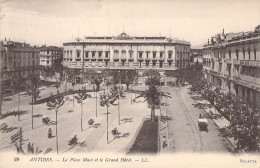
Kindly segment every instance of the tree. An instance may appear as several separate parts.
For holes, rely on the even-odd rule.
[[[154,121],[155,113],[155,106],[158,105],[159,105],[160,101],[160,97],[171,98],[170,93],[160,91],[160,90],[159,86],[151,85],[149,85],[148,89],[143,92],[138,96],[137,95],[136,99],[143,97],[141,98],[144,98],[144,102],[147,101],[150,106],[151,104],[151,121]]]
[[[91,97],[91,95],[86,93],[88,92],[85,90],[83,90],[79,92],[77,96],[76,94],[75,98],[77,99],[77,102],[81,104],[81,131],[83,131],[82,116],[83,118],[83,108],[82,104],[83,106],[83,101],[86,99]]]
[[[109,115],[108,109],[111,105],[116,106],[115,102],[117,98],[112,94],[106,93],[108,94],[101,94],[100,97],[100,104],[102,107],[106,106],[107,110],[107,144],[109,143],[108,138],[108,113]]]
[[[150,70],[144,73],[144,76],[147,78],[145,82],[146,85],[155,86],[155,85],[159,86],[160,84],[160,78],[161,80],[160,74],[157,70],[151,69],[153,70]]]
[[[124,97],[125,95],[124,94],[123,87],[118,86],[114,85],[111,89],[110,91],[113,96],[117,98],[118,102],[117,106],[118,104],[118,115],[119,113],[118,121],[119,126],[120,124],[120,100],[119,102],[120,98],[120,97]]]
[[[146,100],[150,106],[151,104],[151,121],[154,121],[155,113],[155,106],[159,104],[160,102],[160,98],[162,97],[169,98],[171,97],[169,93],[160,91],[160,89],[158,85],[160,85],[160,80],[161,78],[159,72],[155,70],[151,70],[145,73],[146,78],[147,76],[146,83],[148,85],[149,85],[147,90],[146,90],[140,94],[140,95],[135,98],[137,99],[143,97],[145,102]]]
[[[39,77],[33,76],[29,79],[27,86],[27,94],[31,96],[32,114],[32,130],[33,128],[33,106],[36,101],[37,97],[39,96],[40,92],[38,88],[39,82],[40,80],[37,78]]]
[[[129,89],[129,85],[134,83],[135,79],[136,81],[136,76],[138,75],[136,71],[134,70],[129,70],[125,71],[122,71],[121,76],[124,84],[125,82],[127,89],[128,91]]]
[[[47,102],[47,106],[51,108],[51,109],[55,109],[56,117],[56,143],[57,155],[58,153],[58,118],[57,120],[58,109],[65,103],[64,98],[64,97],[59,94],[57,94],[57,95],[53,97],[50,101]]]
[[[93,89],[96,95],[96,118],[97,116],[97,93],[100,89],[100,85],[102,82],[102,80],[97,78],[94,80],[95,86],[93,86]]]

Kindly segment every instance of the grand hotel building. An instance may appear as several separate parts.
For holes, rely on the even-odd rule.
[[[63,66],[70,68],[79,69],[89,69],[87,68],[96,69],[101,69],[130,70],[136,70],[140,72],[150,69],[157,69],[162,72],[168,70],[172,70],[189,65],[189,61],[190,43],[188,42],[178,40],[174,40],[170,38],[162,37],[131,37],[126,34],[127,33],[123,33],[118,36],[114,37],[87,37],[82,41],[67,42],[63,44],[64,49],[63,58]]]

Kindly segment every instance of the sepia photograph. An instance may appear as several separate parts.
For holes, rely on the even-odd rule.
[[[56,167],[165,167],[196,168],[223,167],[260,168],[260,0],[254,0],[73,0],[0,0],[0,168],[25,167]]]

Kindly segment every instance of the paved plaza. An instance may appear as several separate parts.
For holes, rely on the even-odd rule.
[[[80,116],[81,118],[81,106],[74,99],[74,107],[72,95],[66,97],[69,98],[59,110],[58,115],[58,142],[59,154],[69,153],[73,152],[77,153],[94,152],[106,152],[127,153],[133,143],[144,120],[150,118],[150,110],[146,102],[140,101],[131,103],[131,95],[133,100],[136,93],[126,93],[126,96],[120,100],[120,119],[126,118],[131,119],[132,117],[132,122],[127,122],[121,121],[120,126],[118,123],[118,106],[109,107],[108,123],[109,127],[109,145],[106,138],[107,133],[106,126],[107,118],[106,111],[106,107],[100,107],[98,98],[97,108],[98,114],[96,118],[96,105],[95,92],[90,92],[92,98],[84,99],[83,108],[83,131],[81,131]],[[182,87],[165,87],[161,90],[171,93],[171,98],[162,100],[163,104],[161,114],[170,118],[167,123],[160,122],[161,136],[166,136],[168,144],[165,148],[161,146],[161,153],[190,152],[202,153],[213,152],[228,152],[227,148],[231,148],[231,144],[219,134],[218,128],[212,120],[209,120],[209,132],[199,132],[197,122],[199,115],[205,113],[203,110],[196,108],[191,104],[195,103],[188,93],[188,86]],[[42,117],[46,116],[50,117],[51,121],[55,121],[55,111],[48,109],[46,103],[42,104],[34,105],[34,129],[31,128],[31,112],[30,97],[22,94],[20,110],[28,112],[20,117],[21,121],[18,121],[17,116],[9,116],[1,120],[1,123],[7,123],[9,128],[17,128],[22,127],[25,144],[22,148],[26,149],[29,142],[34,143],[34,147],[44,151],[48,148],[52,149],[52,153],[56,153],[56,144],[55,125],[47,125],[42,122]],[[8,132],[1,132],[0,149],[3,151],[16,151],[15,146],[10,143],[10,136],[16,133],[18,129]],[[3,107],[6,108],[6,112],[10,112],[17,109],[17,96],[13,96],[3,103]],[[40,96],[42,98],[48,97],[51,93],[55,94],[57,88],[53,87],[42,88]],[[69,146],[68,141],[76,134],[79,142],[85,141],[86,146]],[[125,137],[114,138],[111,132],[116,127],[122,136],[125,132],[128,136]],[[89,126],[88,121],[93,118],[98,127]],[[145,90],[146,86],[133,86],[133,90]],[[53,133],[54,138],[48,138],[47,133],[50,127]],[[76,85],[74,89],[80,89],[82,85]],[[106,91],[102,90],[98,93],[98,97]],[[160,110],[156,108],[156,114],[160,115]],[[60,91],[65,90],[64,85],[62,85]],[[86,87],[91,90],[92,85]],[[100,89],[107,89],[104,86]],[[73,88],[69,85],[68,89]]]

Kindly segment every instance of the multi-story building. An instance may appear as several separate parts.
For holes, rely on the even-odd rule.
[[[205,72],[205,76],[208,81],[216,86],[220,88],[224,91],[230,91],[234,92],[241,97],[246,100],[252,103],[260,103],[260,25],[256,27],[254,31],[250,32],[231,33],[227,34],[223,32],[211,38],[211,43],[208,39],[208,44],[204,45],[203,50],[203,63]]]
[[[49,67],[53,66],[55,60],[62,57],[62,48],[61,48],[54,46],[42,46],[40,49],[40,65],[46,67],[48,66]]]
[[[14,79],[18,79],[19,77],[23,78],[27,78],[31,76],[31,75],[35,75],[39,76],[40,72],[39,61],[39,56],[40,50],[34,46],[34,47],[30,46],[29,44],[10,41],[0,41],[0,56],[1,60],[0,63],[1,77],[2,91],[9,88],[13,85],[15,81]]]
[[[190,49],[190,63],[193,64],[198,62],[199,63],[203,63],[203,56],[202,51],[204,50],[200,49]]]
[[[138,72],[142,72],[149,69],[158,69],[159,71],[174,70],[178,68],[188,66],[189,62],[190,43],[185,41],[175,40],[165,37],[131,37],[126,34],[127,33],[123,33],[118,36],[114,37],[87,37],[82,41],[67,42],[63,44],[64,49],[63,54],[63,64],[65,67],[77,69],[104,69],[127,70],[137,70]]]

